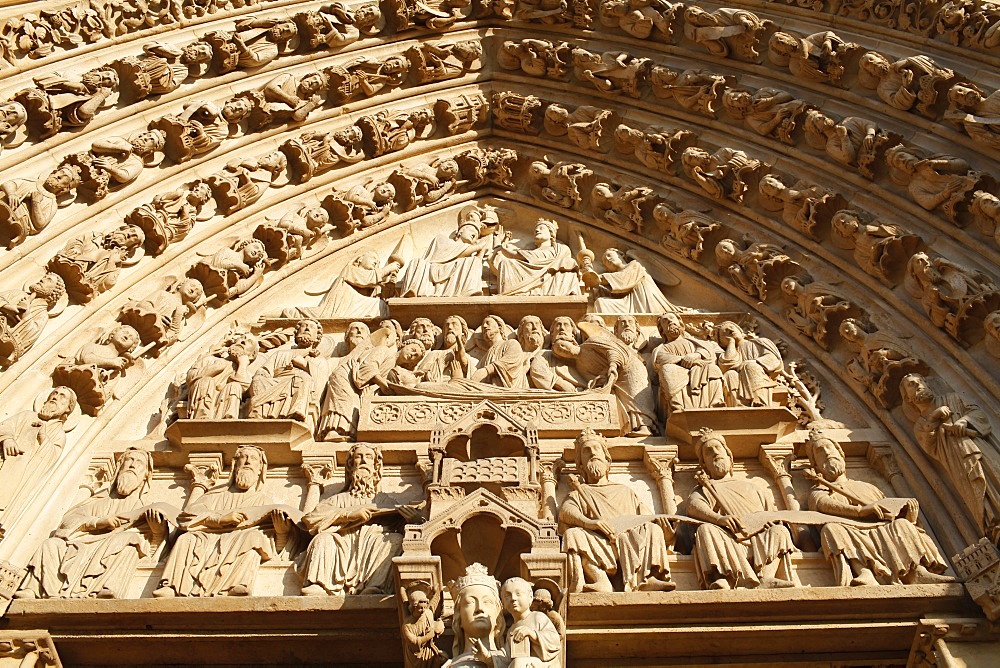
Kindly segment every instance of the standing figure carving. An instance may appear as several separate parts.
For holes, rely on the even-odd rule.
[[[533,591],[531,583],[519,577],[514,577],[505,581],[501,589],[501,598],[504,609],[511,617],[513,622],[507,630],[504,648],[507,668],[562,668],[562,639],[559,632],[545,613],[532,610]]]
[[[684,323],[676,313],[666,312],[658,318],[657,327],[664,341],[652,351],[652,365],[658,377],[660,405],[667,420],[672,414],[692,408],[707,408],[724,407],[726,403],[723,381],[723,373],[717,361],[724,352],[715,341],[697,339],[686,331]]]
[[[74,391],[62,386],[53,389],[37,412],[33,410],[18,412],[0,423],[0,503],[0,519],[3,525],[9,525],[17,519],[17,515],[37,493],[39,482],[54,469],[66,440],[67,421],[78,406]]]
[[[322,323],[312,319],[302,319],[295,324],[294,347],[287,349],[278,349],[268,354],[263,364],[255,373],[249,387],[248,418],[289,419],[305,422],[312,429],[318,419],[320,398],[328,375],[328,361],[321,348],[323,337]]]
[[[766,523],[760,531],[750,534],[746,532],[742,517],[748,514],[775,510],[773,501],[764,488],[751,480],[733,477],[733,455],[723,437],[708,429],[703,429],[695,443],[698,460],[702,470],[695,476],[699,486],[688,497],[686,514],[703,522],[696,531],[694,553],[696,570],[700,584],[705,589],[759,588],[789,588],[798,584],[791,565],[791,554],[796,551],[787,527],[782,524]]]
[[[625,591],[672,591],[676,585],[672,582],[667,557],[667,544],[673,540],[673,531],[665,520],[647,521],[652,512],[637,496],[629,485],[609,482],[611,460],[606,439],[587,427],[575,440],[576,466],[583,480],[572,479],[572,490],[560,506],[559,530],[563,537],[563,549],[569,554],[569,589],[574,592],[587,591],[610,592],[614,590],[610,577],[620,573]]]
[[[880,522],[867,527],[832,522],[823,525],[820,534],[824,554],[833,566],[835,583],[839,586],[872,586],[882,584],[924,584],[953,582],[954,578],[942,575],[947,568],[947,564],[928,535],[917,526],[918,504],[916,499],[887,498],[878,487],[867,482],[852,480],[847,476],[845,456],[840,444],[815,428],[804,445],[812,469],[805,474],[814,483],[808,499],[808,509],[839,517]]]
[[[345,487],[342,491],[320,502],[318,506],[303,517],[303,524],[313,536],[307,549],[300,573],[302,577],[302,595],[357,595],[390,593],[392,579],[392,558],[400,553],[403,538],[400,532],[403,523],[418,523],[423,519],[416,507],[399,503],[395,498],[380,491],[383,461],[381,449],[358,442],[348,453],[345,469]]]
[[[220,419],[237,419],[242,417],[241,410],[244,396],[251,383],[250,367],[259,354],[259,344],[255,336],[246,332],[238,331],[228,334],[220,347],[199,358],[187,372],[186,379],[188,396],[187,405],[187,418],[197,420]]]
[[[178,519],[181,532],[169,554],[159,587],[152,594],[156,597],[193,596],[251,596],[260,563],[275,557],[297,538],[295,524],[301,513],[289,506],[276,505],[271,495],[264,491],[267,469],[267,457],[263,450],[255,446],[243,445],[236,450],[231,474],[223,484],[211,489],[184,510]]]
[[[919,374],[909,374],[902,379],[900,386],[905,414],[912,420],[915,439],[923,451],[938,464],[951,482],[951,488],[963,502],[983,533],[994,542],[1000,537],[1000,451],[987,413],[978,406],[968,402],[955,392],[936,393],[925,377]]]
[[[510,337],[511,329],[498,315],[487,315],[481,326],[480,344],[485,349],[481,364],[472,377],[473,381],[484,382],[507,388],[528,388],[527,374],[530,361],[524,354],[520,344],[516,339]]]
[[[153,555],[166,536],[169,525],[180,511],[163,503],[151,503],[148,496],[153,473],[152,453],[130,448],[117,459],[115,476],[109,487],[71,509],[64,517],[53,535],[42,543],[28,564],[28,577],[16,598],[77,598],[94,597],[106,599],[124,598],[140,560]]]
[[[445,627],[443,621],[435,619],[428,594],[418,581],[406,589],[407,607],[409,614],[402,624],[402,631],[404,650],[405,668],[440,668],[449,657],[436,645],[435,639],[444,634]]]
[[[576,263],[568,246],[556,240],[559,223],[550,219],[539,219],[534,228],[534,248],[529,249],[519,248],[507,241],[498,247],[491,260],[491,266],[496,274],[499,295],[524,295],[565,296],[581,294]]]

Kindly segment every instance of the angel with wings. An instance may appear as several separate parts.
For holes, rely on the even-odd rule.
[[[663,294],[641,262],[632,253],[616,248],[608,248],[601,259],[606,271],[599,275],[599,282],[595,288],[594,308],[597,313],[646,313],[661,314],[667,312],[684,312],[689,309],[672,304]],[[678,285],[679,279],[663,267],[663,272],[669,278],[669,285]]]

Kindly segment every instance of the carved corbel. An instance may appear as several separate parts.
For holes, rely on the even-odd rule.
[[[793,446],[773,445],[762,445],[759,452],[759,460],[782,493],[782,496],[786,510],[800,511],[800,505],[792,484],[791,469],[791,463],[794,458]]]
[[[663,512],[667,514],[676,514],[677,508],[674,487],[674,476],[677,459],[677,449],[675,445],[665,448],[654,448],[646,449],[643,454],[643,463],[647,471],[655,480],[660,499]]]
[[[869,463],[883,478],[889,482],[895,495],[904,498],[914,498],[912,490],[903,476],[898,466],[894,453],[888,443],[874,443],[869,445],[866,453],[866,457]]]
[[[949,625],[935,620],[920,620],[918,624],[917,631],[911,646],[909,657],[906,666],[914,668],[934,667],[939,668],[958,668],[958,664],[945,643],[945,637],[949,632]]]
[[[189,463],[183,468],[192,478],[189,497],[184,507],[189,507],[201,497],[206,491],[217,483],[220,475],[224,468],[223,456],[221,452],[212,453],[189,453]]]
[[[302,470],[306,478],[307,484],[307,490],[302,508],[303,512],[307,513],[312,511],[318,503],[324,486],[330,481],[336,471],[336,462],[333,456],[303,456]]]

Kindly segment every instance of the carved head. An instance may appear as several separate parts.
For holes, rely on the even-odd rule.
[[[721,323],[718,329],[718,335],[720,344],[724,347],[728,345],[730,341],[734,341],[737,345],[741,343],[745,340],[745,332],[739,325],[732,321],[726,321]]]
[[[781,289],[783,293],[794,301],[800,296],[803,290],[803,285],[795,276],[790,276],[783,279],[781,283]]]
[[[480,238],[481,232],[481,226],[476,220],[470,219],[460,221],[456,234],[458,239],[470,245]]]
[[[326,75],[321,72],[312,72],[302,77],[299,81],[297,87],[300,97],[305,98],[318,94],[327,89],[329,84]]]
[[[131,446],[118,458],[114,483],[114,491],[121,497],[129,496],[138,490],[141,497],[148,489],[152,480],[153,468],[152,453]]]
[[[278,43],[285,42],[294,38],[297,34],[297,27],[295,23],[291,21],[281,21],[269,29],[269,36],[270,40]]]
[[[783,196],[788,187],[782,182],[779,178],[772,174],[766,174],[761,180],[758,186],[759,193],[766,199],[777,204],[783,202]]]
[[[354,124],[333,132],[335,140],[343,146],[347,147],[359,145],[363,138],[362,130]]]
[[[210,62],[213,57],[213,50],[210,44],[207,42],[199,40],[186,45],[182,49],[181,62],[187,65],[192,65],[206,63]]]
[[[878,53],[873,51],[869,51],[862,56],[858,63],[859,71],[859,83],[868,88],[876,88],[881,80],[889,73],[890,63],[885,57]]]
[[[809,437],[804,445],[805,451],[813,468],[827,481],[834,482],[846,473],[846,461],[844,452],[839,443],[824,434],[822,430],[814,428],[809,433]]]
[[[65,282],[60,275],[48,271],[37,283],[30,286],[29,291],[38,297],[45,300],[51,309],[66,293]]]
[[[546,613],[550,611],[554,608],[554,603],[551,592],[544,588],[540,588],[534,591],[533,600],[530,608],[535,611]]]
[[[236,451],[233,461],[233,467],[230,479],[230,486],[234,485],[241,491],[257,491],[263,488],[265,481],[267,469],[267,459],[265,451],[257,446],[247,445],[241,445]]]
[[[163,149],[166,141],[166,136],[161,130],[149,130],[137,134],[129,140],[135,153],[142,156],[147,156]]]
[[[707,474],[713,479],[721,479],[731,472],[733,464],[733,455],[723,436],[707,428],[703,428],[695,441],[696,453],[700,464]]]
[[[840,325],[838,329],[841,336],[848,345],[859,346],[863,344],[867,336],[867,332],[855,318],[846,318]]]
[[[411,615],[414,619],[421,617],[429,608],[430,604],[430,600],[426,592],[421,589],[415,589],[408,594],[408,608]]]
[[[523,618],[530,611],[533,597],[533,589],[531,583],[519,577],[512,577],[505,581],[501,588],[501,598],[504,610],[516,620]]]
[[[899,389],[903,399],[904,405],[913,408],[920,410],[922,406],[933,405],[936,400],[936,396],[924,376],[920,374],[913,373],[906,376],[901,380]]]
[[[579,339],[579,328],[573,319],[567,316],[558,316],[552,320],[551,333],[551,338],[553,342],[560,341],[569,341],[575,344]]]
[[[696,147],[689,147],[684,150],[681,159],[682,165],[689,171],[696,167],[706,169],[711,167],[712,157],[706,150]]]
[[[612,19],[619,19],[625,16],[628,12],[630,4],[627,0],[605,0],[600,5],[599,10],[600,16]]]
[[[680,316],[672,312],[668,312],[661,315],[657,321],[657,326],[658,330],[665,341],[673,341],[682,336],[685,332],[685,326]]]
[[[836,124],[834,120],[828,117],[818,110],[811,109],[806,111],[803,124],[803,128],[808,142],[812,147],[821,149],[825,147],[827,139],[835,130]]]
[[[114,248],[115,247],[131,251],[141,246],[145,240],[145,235],[142,229],[134,225],[123,225],[109,234],[106,238],[106,246]]]
[[[387,182],[377,184],[372,194],[372,198],[376,205],[380,207],[394,202],[396,192],[394,186]]]
[[[403,335],[403,330],[399,322],[394,319],[387,319],[380,321],[378,329],[382,332],[382,341],[381,345],[388,347],[398,347],[399,343],[402,339]]]
[[[773,34],[768,44],[770,53],[778,57],[772,61],[776,64],[783,66],[787,64],[789,59],[798,54],[803,48],[801,40],[793,35],[788,33],[779,31]]]
[[[318,346],[323,336],[323,328],[320,322],[314,319],[302,319],[296,323],[294,336],[295,344],[302,348],[314,348]]]
[[[404,341],[397,354],[396,364],[404,369],[413,370],[423,358],[428,348],[418,338],[410,338]]]
[[[363,443],[357,443],[348,451],[345,469],[345,479],[348,492],[354,496],[361,497],[370,497],[376,494],[382,477],[383,457],[380,447]]]
[[[745,90],[733,89],[729,89],[724,93],[722,101],[725,108],[735,115],[741,118],[745,117],[750,110],[752,99],[751,93]]]
[[[408,338],[412,338],[420,341],[424,346],[427,351],[433,349],[437,336],[440,335],[442,330],[435,325],[429,318],[421,317],[413,319],[407,332]]]
[[[445,319],[443,331],[444,339],[444,348],[450,348],[456,345],[464,346],[469,339],[470,331],[467,322],[461,316],[453,315]]]
[[[503,319],[495,315],[489,315],[484,318],[481,328],[483,339],[491,345],[498,343],[506,338],[507,326]]]
[[[251,360],[255,360],[259,352],[259,344],[256,337],[252,334],[244,330],[236,330],[230,332],[224,341],[226,354],[230,360],[237,360],[242,356],[246,356]]]
[[[76,393],[68,387],[62,386],[58,386],[51,391],[39,410],[38,415],[39,418],[46,421],[55,419],[56,420],[65,421],[76,407],[77,403]]]
[[[956,83],[948,90],[948,102],[968,111],[974,111],[982,102],[984,98],[982,93],[977,89],[970,85],[960,83]]]
[[[720,268],[724,269],[736,263],[739,250],[735,241],[728,239],[724,239],[717,244],[715,251],[717,262]]]
[[[358,254],[354,259],[353,264],[368,271],[373,271],[378,267],[379,259],[377,253],[373,250],[366,250]]]
[[[602,257],[602,263],[607,271],[618,271],[624,268],[628,262],[624,252],[617,248],[612,248],[607,249]]]
[[[70,164],[64,164],[49,174],[45,180],[43,185],[45,189],[57,196],[69,193],[80,185],[82,181],[80,167]]]
[[[108,341],[120,355],[131,352],[140,344],[140,337],[137,331],[133,327],[126,325],[119,325],[109,334]]]
[[[371,28],[381,19],[381,11],[378,3],[367,3],[356,8],[353,13],[354,17],[353,24],[360,29]]]
[[[456,657],[473,649],[471,640],[478,639],[489,649],[495,650],[502,645],[506,625],[499,595],[499,584],[488,572],[485,566],[475,563],[466,567],[466,575],[448,583],[455,603],[455,614],[453,620],[454,642],[452,654]]]
[[[985,344],[988,352],[996,357],[1000,357],[1000,311],[994,311],[986,316],[984,320]]]
[[[177,283],[176,291],[184,304],[193,305],[201,301],[204,297],[204,289],[201,283],[195,279],[191,278],[186,278]]]
[[[0,105],[0,118],[3,118],[0,122],[0,132],[7,133],[18,127],[22,126],[27,120],[27,113],[23,105],[17,102],[8,102]]]
[[[555,241],[558,230],[558,224],[555,220],[542,218],[538,220],[535,226],[534,233],[534,238],[536,245],[541,245],[551,243]]]
[[[316,231],[321,228],[329,222],[329,214],[323,207],[309,207],[300,212],[308,229]]]
[[[467,68],[482,56],[482,47],[480,41],[476,40],[463,40],[455,43],[451,53]]]
[[[212,198],[212,193],[211,188],[207,182],[203,181],[198,181],[190,186],[187,197],[188,202],[196,207],[201,207]]]
[[[858,212],[850,210],[840,210],[834,214],[831,220],[831,224],[833,232],[847,240],[854,240],[856,237],[861,227],[861,221]]]
[[[520,320],[517,330],[517,336],[522,348],[525,352],[533,352],[542,348],[544,344],[547,333],[541,320],[538,316],[532,315],[526,315]]]
[[[565,126],[568,124],[569,112],[565,107],[557,104],[551,104],[545,109],[544,116],[545,121],[556,126]]]
[[[436,169],[436,177],[441,181],[456,180],[460,175],[460,169],[458,163],[452,159],[447,159],[439,162]]]
[[[617,338],[628,345],[632,345],[639,339],[640,331],[637,319],[632,315],[619,315],[615,322],[614,332]]]
[[[224,103],[222,111],[222,116],[228,123],[235,124],[243,120],[249,115],[253,108],[253,103],[248,97],[238,96],[229,99]]]
[[[81,78],[81,82],[91,93],[95,93],[102,88],[114,91],[118,90],[119,82],[117,73],[111,69],[98,68],[84,73]]]
[[[345,333],[345,341],[350,351],[362,344],[370,338],[370,330],[367,324],[360,322],[353,322],[349,324]]]
[[[607,442],[604,436],[588,427],[583,430],[575,440],[575,458],[577,470],[581,473],[588,484],[594,484],[606,478],[610,469],[611,457]]]

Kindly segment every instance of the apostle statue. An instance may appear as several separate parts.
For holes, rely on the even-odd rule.
[[[620,572],[625,591],[672,591],[676,586],[671,578],[667,557],[667,542],[673,538],[673,531],[667,523],[658,519],[649,520],[652,513],[638,497],[629,485],[610,482],[608,478],[611,461],[606,439],[589,428],[584,429],[575,441],[577,470],[582,474],[583,482],[575,478],[571,481],[572,490],[560,507],[559,531],[563,536],[563,549],[569,556],[569,587],[571,591],[614,591],[610,577]]]
[[[519,248],[507,241],[498,247],[490,262],[496,277],[499,295],[523,295],[564,296],[581,294],[576,263],[568,246],[557,241],[558,223],[549,219],[539,219],[534,230],[534,248],[528,249]]]
[[[700,340],[688,333],[682,320],[677,314],[668,312],[660,316],[656,324],[664,342],[652,351],[652,364],[659,379],[661,408],[668,419],[673,413],[692,408],[722,407],[726,405],[723,384],[723,373],[717,362],[723,351],[714,341]]]
[[[382,453],[378,447],[358,442],[349,451],[345,468],[345,489],[322,502],[303,517],[303,524],[313,536],[300,571],[303,596],[384,594],[390,592],[392,577],[392,558],[401,552],[403,537],[401,531],[403,524],[423,522],[418,507],[401,504],[394,498],[379,491],[382,474]]]
[[[562,640],[559,632],[546,614],[532,610],[533,591],[531,584],[522,578],[514,577],[505,581],[501,589],[501,598],[504,609],[511,617],[513,622],[507,631],[504,647],[507,668],[559,668],[563,667],[562,654]]]
[[[519,342],[509,337],[512,330],[498,315],[488,315],[482,322],[480,341],[485,350],[480,366],[472,376],[473,381],[484,382],[507,388],[528,388],[527,374],[529,362],[526,358]]]
[[[627,435],[634,437],[647,436],[658,430],[655,413],[655,400],[646,366],[633,347],[626,344],[613,333],[602,326],[592,322],[581,322],[578,327],[585,339],[579,344],[568,339],[553,342],[552,351],[556,357],[574,361],[576,371],[587,380],[589,388],[615,394],[627,418]]]
[[[506,624],[499,594],[499,584],[482,564],[474,563],[466,567],[466,574],[448,583],[455,605],[452,626],[454,637],[452,660],[445,664],[445,668],[479,668],[492,664],[496,668],[498,661],[504,666],[503,640]]]
[[[362,323],[351,323],[345,338],[349,349],[348,354],[339,361],[328,378],[317,429],[317,437],[330,442],[345,441],[354,436],[358,421],[362,392],[369,388],[377,388],[376,377],[383,377],[394,367],[399,342],[402,336],[402,329],[395,320],[384,320],[373,334],[369,335],[367,326]]]
[[[54,468],[66,440],[66,422],[77,406],[76,394],[70,388],[61,386],[53,389],[37,412],[30,410],[16,413],[0,423],[0,518],[4,525],[10,525],[29,499],[38,493],[38,486],[44,476]]]
[[[220,347],[212,350],[197,360],[188,371],[186,377],[188,396],[187,418],[196,420],[239,419],[244,396],[251,383],[250,367],[259,354],[259,344],[255,336],[245,331],[236,331],[228,334]]]
[[[483,258],[493,247],[492,229],[500,224],[496,212],[490,207],[469,206],[460,211],[458,229],[452,235],[442,234],[436,235],[430,242],[422,257],[412,260],[405,269],[400,284],[400,297],[464,297],[481,295],[483,291]]]
[[[773,391],[780,385],[775,379],[783,369],[783,362],[777,346],[769,339],[755,336],[751,339],[738,324],[727,320],[719,326],[718,338],[723,351],[718,360],[718,364],[723,373],[728,406],[745,406],[764,407],[773,405]]]
[[[148,495],[153,473],[152,453],[131,447],[117,459],[115,476],[111,486],[68,511],[55,533],[43,542],[28,564],[28,578],[16,598],[121,598],[126,594],[140,559],[152,555],[168,533],[168,524],[180,511],[165,504],[150,502]]]
[[[545,331],[544,325],[538,316],[526,315],[520,321],[517,332],[518,340],[524,352],[529,356],[528,377],[530,387],[541,389],[568,392],[577,391],[586,387],[586,383],[573,368],[562,360],[554,356],[552,350],[545,347],[546,337],[549,333]],[[567,316],[557,316],[552,323],[551,338],[553,342],[561,341],[576,344],[578,340],[579,330],[575,322]]]
[[[659,289],[641,262],[618,248],[608,248],[604,255],[602,261],[606,271],[599,275],[599,282],[595,289],[594,310],[599,313],[613,313],[617,314],[679,312],[686,310],[672,304]]]
[[[327,357],[322,353],[323,327],[319,321],[312,319],[303,319],[296,322],[294,336],[294,348],[275,350],[268,355],[263,366],[257,370],[249,387],[249,400],[248,417],[253,418],[290,419],[314,425],[318,417],[320,400],[325,382],[329,374]]]
[[[1000,537],[1000,452],[993,436],[989,417],[979,406],[965,401],[959,394],[952,392],[936,393],[921,374],[909,374],[902,379],[900,386],[905,415],[912,420],[915,439],[923,451],[939,465],[951,483],[951,488],[964,503],[984,534],[994,541]]]
[[[49,272],[25,290],[8,290],[0,292],[0,365],[6,366],[14,363],[33,346],[41,334],[45,325],[51,316],[51,312],[66,294],[65,283],[59,275]]]
[[[750,480],[733,477],[733,456],[723,436],[704,428],[694,444],[702,470],[695,476],[699,485],[687,499],[687,515],[702,522],[695,534],[695,567],[701,586],[706,589],[758,588],[789,588],[798,584],[792,570],[790,555],[796,550],[787,526],[767,522],[759,532],[747,534],[743,515],[775,510],[773,501],[762,487]]]
[[[273,558],[295,541],[295,523],[301,513],[290,506],[276,505],[271,495],[263,491],[267,470],[267,456],[261,448],[244,444],[236,450],[231,474],[225,483],[215,487],[187,506],[179,518],[180,534],[168,557],[159,587],[152,593],[156,597],[192,596],[250,596],[260,564]]]
[[[471,334],[467,322],[461,316],[451,315],[445,319],[443,328],[438,328],[427,318],[417,318],[411,323],[410,335],[418,338],[424,343],[427,350],[416,370],[423,380],[429,382],[447,382],[451,379],[469,379],[476,369],[476,361],[466,350]],[[442,343],[441,349],[434,349],[435,341],[440,336]]]
[[[869,527],[860,527],[853,524],[832,522],[823,526],[820,533],[823,551],[833,568],[835,580],[839,586],[874,586],[884,582],[889,584],[942,583],[953,582],[954,578],[941,575],[947,569],[947,564],[928,535],[917,526],[918,506],[916,499],[888,499],[875,485],[847,478],[845,456],[840,444],[814,428],[804,446],[812,469],[805,476],[814,482],[808,501],[808,509],[839,517],[873,521]]]

